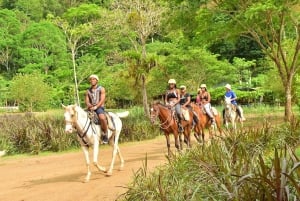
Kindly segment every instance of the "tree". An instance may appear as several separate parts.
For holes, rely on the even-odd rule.
[[[35,73],[31,74],[19,74],[14,77],[10,86],[10,97],[11,99],[16,101],[23,110],[32,112],[34,110],[43,108],[47,108],[49,101],[51,98],[51,89],[43,80],[43,76],[40,74]]]
[[[199,23],[201,22],[201,26],[198,30],[200,34],[207,35],[218,39],[223,38],[237,36],[241,36],[250,38],[258,44],[265,54],[268,57],[274,62],[280,78],[281,83],[285,90],[285,119],[290,122],[292,118],[292,88],[294,81],[294,76],[300,67],[299,63],[300,45],[300,29],[299,0],[288,0],[284,1],[270,0],[251,0],[247,1],[233,0],[214,0],[208,4],[205,8],[201,8],[198,15]]]
[[[26,73],[31,73],[36,71],[41,72],[45,74],[49,74],[59,67],[62,67],[62,63],[66,60],[66,53],[67,48],[64,36],[60,29],[50,22],[44,21],[37,23],[33,23],[28,26],[21,35],[20,40],[22,42],[19,46],[19,54],[18,63],[20,67],[19,72]]]
[[[152,37],[159,32],[162,19],[163,15],[165,11],[165,7],[160,4],[159,5],[159,1],[146,0],[130,0],[128,1],[116,1],[116,10],[122,10],[125,16],[129,29],[135,32],[135,38],[130,38],[133,36],[127,35],[130,39],[134,48],[138,55],[130,54],[131,56],[128,61],[129,63],[129,68],[131,68],[132,76],[134,76],[136,81],[140,81],[143,103],[144,111],[147,116],[150,116],[149,112],[149,108],[147,100],[147,91],[146,87],[147,83],[147,75],[151,69],[157,64],[152,58],[147,58],[147,54],[146,45],[148,40]]]
[[[93,4],[83,4],[78,7],[71,8],[64,14],[62,18],[58,17],[54,18],[54,16],[49,15],[48,18],[53,22],[59,27],[60,27],[65,35],[67,42],[67,46],[71,53],[72,64],[73,70],[73,74],[75,86],[75,102],[80,105],[79,92],[78,86],[77,67],[76,59],[78,58],[78,53],[79,49],[92,44],[96,43],[97,39],[98,39],[96,35],[94,35],[95,27],[94,25],[97,23],[97,20],[100,16],[100,9],[97,5]]]
[[[5,9],[1,10],[0,11],[0,70],[2,66],[4,67],[6,71],[11,73],[12,69],[10,65],[12,62],[12,58],[16,53],[17,35],[20,33],[21,25],[20,21],[17,18],[16,14],[12,11]]]

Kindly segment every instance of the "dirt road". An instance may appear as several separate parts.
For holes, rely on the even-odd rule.
[[[117,159],[112,177],[107,177],[102,173],[98,171],[92,166],[92,174],[90,183],[83,183],[86,172],[86,168],[84,160],[83,154],[80,150],[70,153],[63,153],[53,154],[46,156],[39,156],[16,158],[4,157],[0,158],[0,200],[3,201],[92,201],[112,201],[117,199],[119,195],[125,192],[127,184],[132,180],[132,176],[135,171],[142,167],[145,160],[146,154],[148,159],[148,169],[152,171],[154,167],[165,164],[167,161],[165,155],[167,151],[164,137],[161,136],[153,140],[119,145],[125,160],[125,166],[123,171],[119,171],[119,162]],[[108,167],[111,159],[112,149],[108,145],[100,147],[99,160],[100,164]],[[174,141],[172,141],[172,147],[174,147]]]

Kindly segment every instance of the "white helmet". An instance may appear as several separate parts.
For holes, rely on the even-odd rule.
[[[200,88],[207,88],[206,84],[202,84],[201,83]]]
[[[182,89],[186,90],[186,86],[185,85],[181,85],[180,88],[181,89]]]
[[[176,84],[176,80],[174,79],[170,79],[168,82],[168,84]]]
[[[226,84],[225,87],[226,88],[230,90],[231,90],[231,85],[230,84]]]
[[[94,74],[89,76],[89,81],[91,78],[95,78],[98,82],[99,80],[99,79],[97,75]]]

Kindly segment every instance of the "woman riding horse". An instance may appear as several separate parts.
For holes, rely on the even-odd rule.
[[[198,105],[202,107],[204,107],[203,108],[208,116],[209,116],[212,124],[216,124],[215,123],[214,115],[212,113],[210,101],[211,101],[211,97],[209,91],[208,93],[206,84],[201,84],[200,89],[198,90],[199,92],[196,99]]]
[[[179,103],[180,101],[180,92],[176,87],[176,83],[175,79],[171,79],[168,81],[168,85],[169,85],[165,95],[165,104],[170,107],[172,108],[174,107],[177,115],[178,121],[178,126],[179,132],[183,132],[183,128],[181,122],[182,119],[181,114],[181,107]]]

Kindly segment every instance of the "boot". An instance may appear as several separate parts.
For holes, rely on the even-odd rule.
[[[180,122],[178,124],[178,129],[181,134],[184,130]]]
[[[223,125],[227,124],[226,123],[225,118],[225,109],[223,109],[222,113],[223,117],[222,115],[223,119]]]

